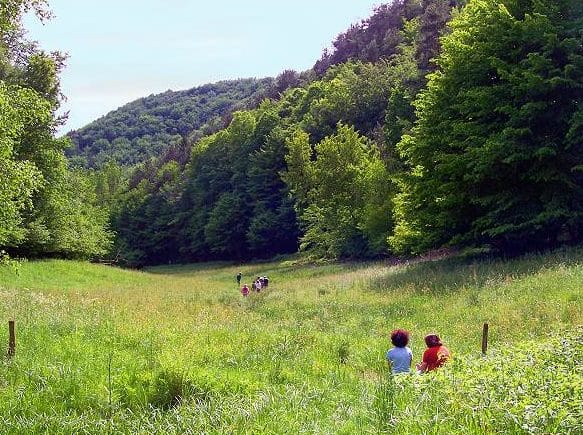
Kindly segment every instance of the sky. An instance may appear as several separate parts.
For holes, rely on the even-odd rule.
[[[368,0],[300,0],[288,1],[266,0],[48,0],[55,17],[42,25],[34,16],[27,16],[24,23],[29,39],[38,41],[41,48],[47,51],[57,50],[68,54],[67,65],[61,75],[61,88],[67,100],[62,106],[62,111],[69,111],[69,119],[61,129],[61,133],[78,128],[135,99],[169,90],[181,90],[221,80],[251,77],[273,77],[286,69],[302,71],[311,67],[338,34],[346,30],[350,25],[370,16],[374,7],[383,2]]]

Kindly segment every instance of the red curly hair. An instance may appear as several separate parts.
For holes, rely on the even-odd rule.
[[[424,339],[427,346],[428,347],[432,347],[441,346],[442,342],[440,338],[437,334],[428,334],[430,335],[426,335]]]

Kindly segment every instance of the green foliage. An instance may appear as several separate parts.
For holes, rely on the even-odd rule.
[[[17,243],[23,239],[25,233],[22,227],[22,212],[31,206],[33,193],[39,188],[42,182],[42,175],[32,161],[16,159],[17,153],[26,134],[26,129],[38,119],[38,122],[45,122],[49,115],[48,107],[34,92],[15,87],[7,87],[4,83],[0,83],[0,174],[2,181],[0,188],[0,245],[4,245],[8,243]]]
[[[226,193],[221,195],[209,215],[208,221],[205,226],[204,231],[206,243],[210,246],[211,252],[229,258],[242,258],[246,249],[245,240],[245,228],[247,225],[247,219],[245,211],[245,203],[234,193]]]
[[[51,15],[44,9],[45,1],[16,1],[4,2],[0,8],[0,179],[0,245],[12,254],[27,255],[60,255],[72,257],[87,257],[104,254],[108,249],[112,234],[106,229],[107,217],[105,210],[96,207],[93,195],[93,189],[80,174],[69,173],[63,151],[68,142],[53,138],[54,127],[60,122],[54,116],[61,99],[58,75],[64,58],[59,52],[48,55],[24,40],[21,22],[23,14],[32,9],[42,19]]]
[[[4,250],[0,250],[0,267],[10,268],[14,272],[12,273],[18,274],[20,270],[21,264],[22,266],[22,261],[17,259],[11,258],[9,254]]]
[[[334,133],[338,122],[353,125],[361,134],[376,138],[378,129],[382,126],[392,89],[397,83],[410,80],[410,76],[417,72],[413,65],[413,72],[408,70],[409,65],[404,66],[400,60],[382,61],[376,64],[356,62],[345,63],[331,68],[321,80],[315,81],[309,85],[301,92],[290,92],[283,97],[282,105],[287,104],[292,106],[292,120],[310,134],[312,142],[317,142]]]
[[[189,234],[204,234],[204,246],[197,247],[197,240],[191,236],[192,244],[187,249],[196,256],[218,255],[222,258],[247,258],[251,256],[265,257],[277,253],[294,251],[296,247],[295,215],[290,214],[291,205],[285,202],[283,193],[285,188],[278,175],[278,168],[282,168],[284,148],[282,131],[274,130],[280,121],[271,104],[265,103],[258,111],[237,113],[227,129],[204,142],[204,151],[193,156],[189,172],[190,179],[187,186],[187,207],[200,210],[196,221],[190,221]],[[200,209],[208,209],[207,214]]]
[[[314,147],[315,160],[309,160],[310,149],[307,133],[296,133],[288,142],[289,154],[286,158],[289,167],[285,178],[290,187],[290,191],[299,196],[299,204],[306,203],[306,208],[300,211],[300,218],[305,230],[301,247],[329,257],[356,257],[384,251],[384,246],[378,244],[378,240],[384,241],[388,234],[390,221],[387,213],[387,204],[390,200],[390,184],[384,165],[374,147],[356,132],[353,128],[339,124],[338,133],[325,139]]]
[[[409,132],[415,119],[413,101],[425,83],[419,62],[416,58],[419,45],[417,40],[420,36],[420,20],[416,18],[404,23],[402,34],[403,42],[398,45],[398,53],[393,56],[386,66],[387,72],[390,78],[387,99],[387,104],[384,119],[384,131],[386,143],[385,153],[387,153],[386,161],[396,170],[401,170],[396,150],[396,146],[403,134]]]
[[[451,22],[452,33],[443,39],[443,52],[437,61],[440,69],[430,77],[428,87],[417,101],[419,119],[411,135],[403,139],[399,148],[412,171],[403,179],[403,190],[397,200],[397,227],[391,242],[396,249],[407,249],[416,252],[445,243],[470,245],[487,243],[505,251],[540,248],[581,239],[583,185],[579,169],[581,165],[581,135],[572,135],[581,129],[580,110],[576,102],[583,95],[581,35],[576,25],[582,18],[581,9],[576,2],[510,1],[501,2],[481,0],[472,2]]]
[[[92,256],[103,256],[108,253],[111,245],[112,234],[108,229],[109,215],[107,209],[98,206],[95,194],[95,185],[84,173],[72,171],[67,171],[62,178],[44,188],[34,210],[28,218],[25,226],[28,232],[26,241],[18,248],[23,252],[33,256],[52,255],[73,258],[88,258]]]
[[[112,160],[123,166],[132,166],[164,153],[167,149],[186,138],[193,142],[203,135],[207,135],[225,127],[232,112],[254,106],[268,90],[274,79],[265,79],[243,79],[219,82],[198,87],[183,91],[168,91],[136,100],[112,112],[84,127],[68,134],[75,146],[66,153],[79,165],[99,168]]]
[[[90,172],[90,177],[94,180],[96,197],[99,205],[105,206],[112,209],[116,206],[122,192],[122,191],[127,190],[128,184],[128,178],[127,171],[112,161],[107,163],[104,167],[97,171]]]
[[[249,157],[249,166],[247,170],[249,202],[253,204],[252,208],[247,207],[247,212],[251,211],[246,237],[250,252],[262,258],[267,258],[277,254],[295,252],[298,246],[298,238],[299,234],[293,201],[290,197],[286,186],[281,178],[281,174],[285,169],[285,162],[283,157],[286,151],[285,142],[286,131],[280,127],[281,119],[270,110],[264,113],[259,119],[255,135],[257,140],[263,141],[263,145]],[[263,131],[268,123],[268,129]]]
[[[299,207],[306,208],[309,204],[309,195],[311,187],[315,182],[311,160],[312,150],[309,141],[309,135],[301,130],[297,129],[291,133],[286,142],[288,152],[285,157],[287,167],[287,171],[281,175],[288,186],[290,191],[294,196]]]
[[[177,234],[171,223],[175,216],[180,198],[178,190],[180,175],[180,169],[178,163],[174,161],[170,161],[159,167],[149,164],[138,167],[140,179],[132,189],[125,189],[126,182],[122,180],[116,181],[120,173],[121,168],[113,163],[114,187],[119,181],[123,182],[116,189],[111,207],[111,217],[112,227],[117,233],[114,249],[115,255],[120,260],[129,265],[139,266],[149,262],[163,262],[174,261],[178,256],[179,242]]]

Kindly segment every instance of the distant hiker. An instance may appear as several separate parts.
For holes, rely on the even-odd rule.
[[[427,348],[423,355],[422,362],[416,365],[417,370],[422,373],[434,370],[437,368],[442,366],[450,357],[450,351],[443,345],[439,336],[435,334],[430,334],[424,337]]]
[[[386,353],[386,358],[391,368],[393,374],[405,373],[409,373],[412,361],[412,350],[407,346],[409,341],[409,332],[403,329],[397,329],[392,331],[390,338],[394,347]]]
[[[255,283],[255,287],[257,292],[260,292],[262,288],[262,283],[260,278],[258,277]]]
[[[236,276],[236,278],[238,286],[239,286],[242,278],[242,274],[240,271]]]
[[[267,276],[264,276],[263,283],[263,287],[267,288],[269,283],[269,280]]]
[[[249,286],[248,288],[247,284],[244,284],[241,289],[241,292],[244,297],[247,297],[249,293]]]

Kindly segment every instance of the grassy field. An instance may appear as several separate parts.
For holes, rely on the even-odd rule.
[[[0,432],[5,433],[387,433],[406,434],[583,433],[583,250],[575,249],[506,261],[475,261],[456,258],[394,267],[383,263],[303,265],[288,261],[245,265],[211,264],[160,267],[138,272],[85,263],[53,260],[23,263],[18,274],[7,268],[0,268],[0,318],[5,326],[0,336],[7,343],[7,319],[17,320],[17,356],[0,361]],[[414,359],[419,360],[424,349],[422,337],[429,332],[438,332],[453,353],[453,361],[441,371],[425,375],[390,377],[384,359],[390,331],[397,326],[411,330]],[[271,278],[269,290],[243,299],[234,280],[239,269],[248,284],[253,276],[267,274]],[[482,322],[490,323],[490,349],[487,357],[480,356]]]

